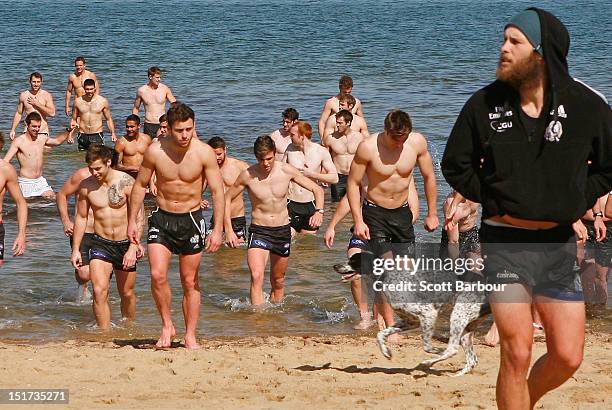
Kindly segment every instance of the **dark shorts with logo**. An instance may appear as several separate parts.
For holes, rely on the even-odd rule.
[[[606,236],[604,240],[600,242],[595,241],[596,236],[593,224],[586,222],[584,223],[588,232],[588,237],[585,248],[585,259],[594,259],[599,266],[606,267],[612,267],[612,221],[608,221],[606,224]]]
[[[83,266],[89,265],[90,259],[89,253],[93,243],[93,238],[95,234],[91,233],[85,233],[81,242],[79,251],[81,255],[82,263]],[[71,250],[73,246],[73,239],[72,234],[69,238],[70,242]]]
[[[102,132],[90,134],[82,133],[78,133],[77,140],[78,150],[87,150],[91,144],[104,144],[104,136]]]
[[[289,224],[292,228],[298,232],[302,230],[312,231],[316,231],[320,228],[310,226],[309,219],[316,211],[315,205],[313,201],[307,202],[297,202],[289,200],[287,206],[289,217]]]
[[[4,258],[4,252],[5,234],[5,229],[4,225],[2,221],[0,221],[0,260],[3,260]]]
[[[160,128],[160,124],[156,124],[145,122],[144,123],[143,132],[149,135],[152,139],[157,137],[157,132]]]
[[[248,248],[258,248],[268,250],[272,253],[282,257],[287,257],[290,255],[291,237],[291,230],[289,224],[283,226],[273,227],[262,226],[251,224],[249,228],[249,235]]]
[[[174,254],[185,255],[189,255],[203,252],[206,229],[205,221],[200,211],[194,211],[180,214],[168,212],[158,208],[151,213],[148,219],[148,244],[162,244]]]
[[[247,231],[246,220],[245,216],[231,218],[232,229],[238,238],[246,241],[247,237]],[[207,236],[214,228],[213,218],[211,217],[209,223],[210,227],[207,232]]]
[[[339,202],[346,194],[346,190],[348,175],[338,174],[339,180],[337,184],[331,184],[331,198],[333,202]]]
[[[395,209],[389,209],[381,207],[365,199],[362,205],[362,213],[365,224],[369,227],[370,239],[369,244],[374,255],[379,257],[390,251],[395,255],[413,256],[415,239],[414,230],[412,223],[412,212],[407,204]]]
[[[574,265],[576,258],[576,244],[573,230],[571,225],[563,225],[549,230],[532,230],[493,226],[483,223],[480,230],[481,249],[485,267],[484,272],[488,283],[495,284],[509,284],[520,283],[532,289],[533,294],[545,296],[555,299],[573,301],[583,300],[582,291],[576,287]]]
[[[369,247],[368,242],[363,240],[359,238],[354,235],[352,235],[348,243],[348,249],[360,249],[365,251],[369,251]]]
[[[132,272],[136,270],[136,265],[123,269],[123,259],[125,254],[128,250],[130,244],[129,240],[115,241],[106,239],[94,234],[92,240],[89,256],[90,260],[98,259],[112,264],[114,270],[129,272]]]

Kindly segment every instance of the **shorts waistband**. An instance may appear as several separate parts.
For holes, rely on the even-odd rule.
[[[92,136],[96,136],[103,137],[103,132],[91,133],[78,132],[78,137],[84,136],[88,136],[88,137]]]
[[[253,224],[251,224],[249,228],[249,230],[254,229],[252,228],[276,232],[281,232],[285,230],[290,229],[290,224],[288,224],[280,226],[265,226]]]
[[[288,199],[287,202],[288,204],[292,203],[298,205],[305,205],[312,204],[314,207],[315,203],[314,201],[300,202]]]
[[[385,208],[374,203],[367,199],[364,199],[363,204],[365,206],[382,209],[390,211],[400,210],[402,209],[409,208],[409,203],[407,202],[399,207],[397,208]]]
[[[190,211],[186,213],[175,213],[164,210],[158,207],[150,213],[152,215],[157,212],[159,212],[165,215],[172,217],[180,218],[183,217],[187,217],[192,216],[194,212],[198,212],[196,211]]]
[[[117,240],[112,240],[104,238],[94,233],[95,234],[91,234],[93,239],[111,245],[123,245],[130,242],[128,239],[116,241]]]

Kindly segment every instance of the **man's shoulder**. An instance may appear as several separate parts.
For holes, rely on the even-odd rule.
[[[88,167],[83,167],[74,172],[71,178],[81,181],[91,176],[93,176],[92,175]]]
[[[280,130],[281,129],[277,129],[270,133],[270,137],[274,139],[278,138],[282,138],[282,136]]]
[[[146,141],[150,144],[152,141],[151,137],[147,134],[142,132],[139,132],[139,134],[138,139],[142,141],[142,140]]]
[[[90,175],[86,177],[79,183],[79,189],[83,189],[84,190],[89,191],[97,189],[100,185],[98,181],[93,175]]]
[[[584,103],[588,104],[589,108],[597,107],[597,106],[609,108],[609,104],[608,101],[604,95],[584,82],[574,77],[574,81],[570,84],[572,84],[572,99],[581,99],[583,104]]]

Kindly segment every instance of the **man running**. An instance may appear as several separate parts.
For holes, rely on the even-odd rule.
[[[161,82],[162,71],[159,67],[153,66],[148,69],[147,74],[149,79],[148,83],[138,88],[136,97],[134,103],[132,114],[137,115],[139,114],[141,104],[144,103],[145,117],[143,131],[152,138],[157,137],[157,132],[160,126],[159,117],[165,113],[166,109],[166,101],[173,104],[176,100],[170,88]]]
[[[109,285],[113,270],[115,273],[118,292],[120,296],[122,318],[133,321],[135,317],[136,299],[134,289],[136,278],[136,258],[143,256],[143,249],[127,239],[128,208],[136,205],[130,203],[130,195],[135,180],[126,173],[111,169],[112,157],[112,149],[102,145],[94,145],[87,152],[86,161],[92,175],[82,181],[79,186],[77,209],[74,227],[72,261],[73,266],[77,269],[82,266],[81,245],[86,229],[90,207],[93,214],[94,233],[89,253],[90,275],[93,287],[93,309],[98,327],[105,330],[110,328],[111,320],[111,312],[109,304]],[[141,204],[137,212],[138,216],[137,231],[141,234],[144,226],[144,210]]]
[[[532,409],[543,395],[561,385],[576,371],[583,359],[585,320],[583,296],[575,284],[576,243],[572,226],[601,196],[612,189],[612,114],[608,105],[592,90],[571,78],[568,71],[569,32],[558,19],[546,11],[530,8],[518,14],[506,25],[495,81],[477,92],[466,103],[457,120],[447,143],[442,162],[442,171],[449,184],[467,199],[482,204],[481,245],[488,283],[506,286],[503,291],[491,293],[491,306],[500,337],[500,364],[496,392],[497,406],[502,409]],[[530,372],[533,332],[532,302],[539,314],[546,334],[547,353],[537,359]],[[446,216],[452,217],[453,209]]]
[[[151,213],[148,222],[148,253],[151,270],[151,288],[162,322],[162,331],[156,346],[161,348],[170,347],[175,333],[171,312],[171,292],[167,279],[168,267],[172,254],[179,254],[179,270],[184,293],[183,310],[186,326],[185,347],[191,349],[200,348],[196,336],[200,305],[199,268],[203,249],[211,253],[217,251],[223,242],[224,193],[223,182],[212,148],[195,138],[195,115],[192,109],[182,103],[174,103],[167,112],[169,135],[150,145],[145,154],[132,194],[134,207],[130,208],[128,234],[131,242],[137,244],[140,240],[136,224],[137,208],[143,202],[146,188],[154,171],[158,181],[156,201],[158,208]],[[211,190],[213,201],[214,229],[204,242],[206,232],[204,219],[200,211],[201,195],[205,181]]]
[[[33,112],[39,113],[41,117],[41,127],[39,133],[49,135],[49,130],[47,117],[55,117],[56,110],[52,95],[47,91],[42,89],[43,76],[37,72],[33,72],[30,76],[29,80],[30,84],[30,90],[23,91],[20,95],[10,132],[10,139],[13,141],[16,135],[16,131],[23,114],[27,115]]]
[[[20,167],[19,175],[18,179],[21,191],[25,198],[41,196],[46,199],[55,199],[55,194],[43,176],[44,156],[44,147],[58,146],[64,142],[75,129],[67,129],[56,137],[51,139],[48,135],[39,135],[39,131],[42,124],[42,118],[38,112],[32,112],[26,116],[26,131],[15,139],[12,143],[5,156],[4,159],[8,163],[16,154]]]
[[[86,79],[84,82],[84,94],[75,99],[74,109],[71,122],[72,126],[79,126],[80,130],[77,139],[79,150],[87,150],[91,144],[95,143],[100,144],[104,144],[104,139],[102,117],[106,119],[108,129],[111,133],[111,142],[117,141],[114,124],[111,116],[110,107],[107,99],[96,93],[96,82],[92,79]]]
[[[291,231],[286,203],[290,183],[293,182],[314,193],[316,210],[307,222],[310,226],[317,228],[321,225],[323,212],[324,196],[323,189],[293,166],[286,163],[275,160],[275,146],[271,136],[262,136],[257,138],[254,144],[254,154],[258,162],[239,174],[236,181],[226,194],[226,215],[229,215],[232,201],[247,188],[252,208],[248,245],[247,260],[251,275],[250,298],[251,304],[255,306],[264,304],[263,285],[266,265],[269,257],[271,266],[270,275],[271,292],[270,302],[280,302],[284,296],[284,279],[290,253]],[[230,217],[225,217],[225,231],[228,244],[235,248],[239,242],[231,224]]]

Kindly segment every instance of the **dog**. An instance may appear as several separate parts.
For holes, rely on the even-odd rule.
[[[478,325],[491,311],[484,292],[468,291],[418,291],[422,282],[435,286],[434,284],[455,283],[459,280],[470,284],[483,277],[468,271],[459,277],[454,271],[433,271],[417,270],[412,272],[389,270],[377,277],[373,272],[374,256],[371,252],[364,251],[352,256],[347,263],[334,265],[334,270],[350,280],[360,277],[366,279],[368,289],[373,289],[374,281],[380,281],[379,288],[385,284],[414,284],[415,291],[391,291],[387,289],[382,291],[387,301],[400,319],[397,323],[377,333],[377,341],[382,354],[389,360],[392,355],[391,349],[386,345],[386,340],[390,335],[421,326],[423,347],[426,352],[439,355],[420,364],[429,367],[436,363],[447,359],[455,355],[461,346],[465,353],[466,365],[452,376],[461,376],[470,372],[479,363],[473,347],[473,333]],[[441,308],[446,305],[454,306],[450,317],[450,336],[445,350],[435,349],[432,344],[435,323]]]

